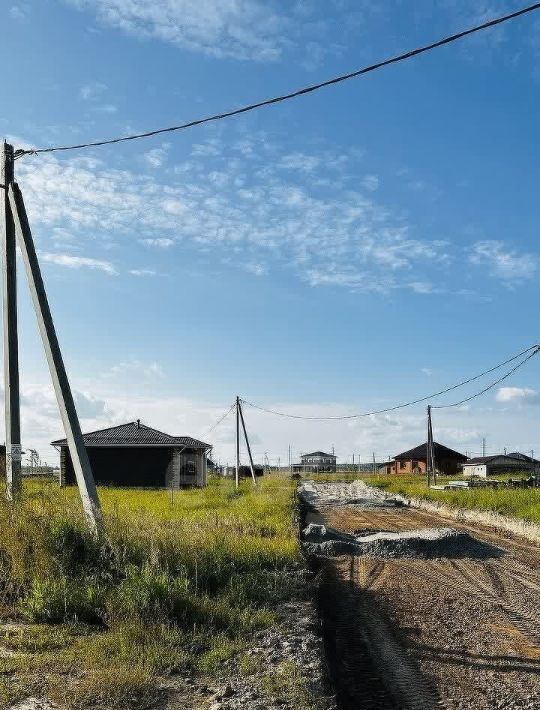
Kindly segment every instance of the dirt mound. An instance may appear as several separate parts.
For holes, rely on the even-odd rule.
[[[384,559],[405,558],[431,559],[436,558],[459,558],[482,559],[499,557],[504,554],[502,550],[473,537],[468,533],[451,528],[429,528],[397,532],[381,531],[360,535],[349,535],[321,525],[309,524],[302,533],[302,548],[307,554],[326,556],[350,555]]]

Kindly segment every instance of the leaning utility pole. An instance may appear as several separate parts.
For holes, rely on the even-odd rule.
[[[58,405],[81,498],[84,512],[92,529],[97,531],[101,523],[101,512],[99,500],[82,433],[50,310],[21,191],[14,181],[9,186],[9,203],[17,237],[25,266],[31,295]]]
[[[237,404],[239,412],[247,450],[250,463],[250,467],[253,483],[256,487],[257,483],[254,466],[251,449],[248,437],[244,419],[243,412],[240,401],[238,399]]]
[[[426,467],[428,488],[430,486],[433,478],[433,483],[436,483],[437,477],[436,477],[434,453],[434,448],[431,413],[431,405],[427,405],[427,446]]]
[[[21,446],[18,345],[17,308],[16,249],[15,226],[9,200],[9,192],[14,180],[14,154],[13,147],[4,141],[2,146],[0,179],[3,191],[2,220],[3,224],[2,237],[3,300],[4,385],[5,397],[6,476],[6,496],[11,501],[18,496],[21,484]]]

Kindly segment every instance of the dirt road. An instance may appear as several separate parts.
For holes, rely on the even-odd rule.
[[[378,558],[360,554],[316,557],[314,563],[320,570],[320,604],[327,650],[341,708],[406,708],[489,709],[540,708],[540,550],[522,540],[500,536],[496,531],[480,526],[462,525],[434,514],[379,501],[374,508],[362,502],[352,505],[344,505],[334,501],[307,510],[305,522],[319,523],[362,540],[375,531],[406,531],[453,527],[487,543],[485,558],[469,558],[466,546],[461,553],[429,559],[410,555]]]

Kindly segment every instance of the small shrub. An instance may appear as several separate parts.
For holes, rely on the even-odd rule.
[[[45,625],[37,626],[22,626],[18,628],[10,628],[4,631],[0,632],[0,645],[9,650],[21,652],[30,652],[35,653],[53,650],[63,648],[70,644],[73,637],[68,627],[52,627]]]
[[[29,591],[21,601],[20,606],[21,611],[28,620],[38,623],[82,622],[89,623],[100,623],[103,619],[105,590],[90,582],[85,582],[81,580],[64,578],[46,580],[34,579]]]

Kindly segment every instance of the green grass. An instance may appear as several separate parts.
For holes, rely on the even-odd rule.
[[[425,478],[421,476],[399,476],[385,477],[372,480],[373,484],[389,492],[396,493],[406,496],[443,503],[456,508],[495,512],[506,516],[513,517],[540,524],[540,489],[504,489],[474,488],[462,490],[456,490],[440,491],[428,489]],[[440,476],[438,483],[443,484],[448,480],[459,480],[460,476],[449,479]]]
[[[212,479],[207,489],[178,491],[171,497],[170,491],[103,488],[99,491],[105,518],[105,531],[97,540],[86,530],[76,488],[60,489],[55,484],[33,481],[26,483],[21,503],[10,505],[0,495],[0,615],[6,624],[0,628],[0,648],[11,654],[0,685],[0,700],[20,696],[40,678],[38,690],[66,708],[144,708],[157,698],[157,678],[172,673],[217,674],[226,660],[245,651],[254,632],[276,623],[275,604],[297,598],[302,592],[296,572],[301,564],[294,518],[295,504],[294,484],[282,476],[269,476],[255,489],[246,480],[236,492],[231,481]]]

